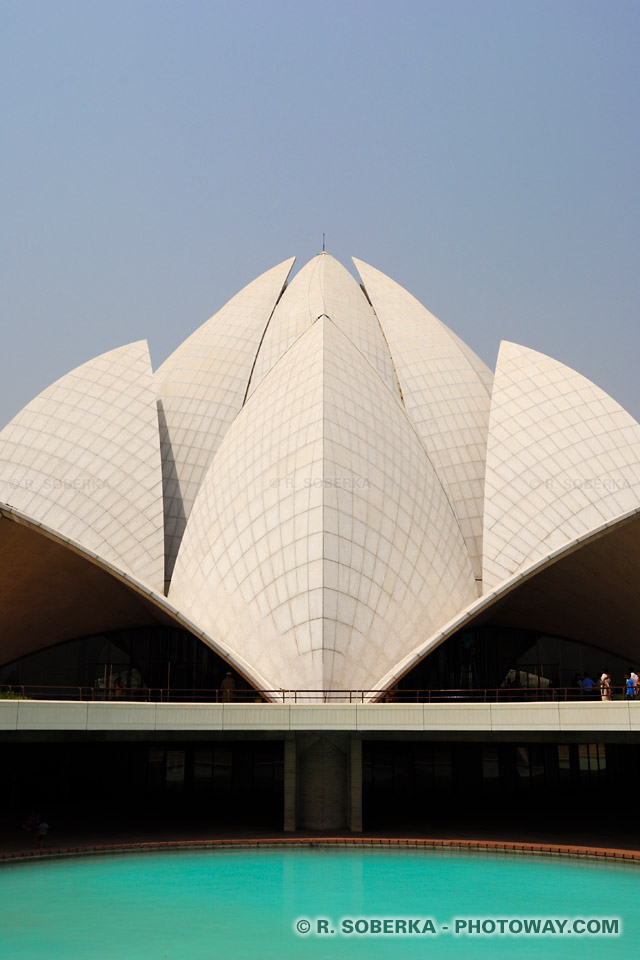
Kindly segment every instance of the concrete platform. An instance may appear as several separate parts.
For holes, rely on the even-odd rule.
[[[270,704],[103,702],[0,700],[0,731],[178,731],[261,732],[330,731],[371,732],[437,732],[446,736],[447,732],[492,733],[538,733],[615,732],[640,733],[640,703],[622,701],[507,703],[405,704]]]

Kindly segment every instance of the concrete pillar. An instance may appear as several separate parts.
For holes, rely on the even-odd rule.
[[[350,764],[350,804],[349,825],[351,832],[361,833],[363,828],[362,805],[362,739],[356,735],[351,735]]]
[[[296,810],[297,806],[297,778],[296,745],[295,738],[291,737],[284,741],[284,818],[283,831],[292,832],[296,830],[297,824]]]
[[[349,735],[342,733],[326,734],[299,734],[299,806],[300,828],[305,829],[329,831],[345,829],[348,825],[349,814],[348,793],[349,767]]]
[[[284,831],[292,831],[296,828],[327,831],[348,829],[355,833],[362,833],[362,739],[357,735],[338,733],[320,735],[313,733],[297,733],[285,741],[284,766]]]

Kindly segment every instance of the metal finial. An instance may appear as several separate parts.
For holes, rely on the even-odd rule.
[[[323,232],[322,236],[323,240],[322,245],[322,251],[325,252],[325,233]]]

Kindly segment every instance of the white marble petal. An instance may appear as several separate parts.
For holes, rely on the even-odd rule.
[[[289,347],[321,316],[329,317],[369,361],[385,382],[394,392],[398,392],[397,382],[387,347],[379,325],[368,301],[352,275],[329,254],[322,253],[309,262],[292,281],[273,314],[258,355],[249,390],[249,396]]]
[[[495,377],[489,431],[485,490],[484,579],[486,591],[545,555],[566,545],[594,528],[640,506],[640,425],[604,391],[570,368],[542,354],[513,343],[502,342]]]
[[[243,657],[276,686],[303,689],[366,687],[476,596],[472,568],[453,512],[423,447],[400,402],[395,386],[386,386],[371,364],[331,320],[322,317],[297,339],[255,391],[228,432],[206,476],[191,515],[176,564],[169,599],[218,640],[222,647]]]
[[[163,470],[166,563],[165,580],[169,582],[186,523],[202,479],[226,432],[243,405],[251,373],[265,329],[294,262],[293,257],[269,270],[247,286],[181,344],[156,372],[155,379],[159,402],[160,430]]]
[[[157,409],[147,342],[142,340],[109,352],[74,369],[34,398],[0,433],[0,500],[75,541],[157,590],[162,589],[164,564],[161,472]]]
[[[441,479],[459,522],[473,565],[479,589],[482,573],[482,517],[484,493],[484,469],[492,377],[491,372],[469,347],[397,283],[369,265],[353,259],[384,333],[399,382],[405,406]]]

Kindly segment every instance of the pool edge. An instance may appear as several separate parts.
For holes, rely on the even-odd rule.
[[[640,862],[640,851],[601,847],[544,843],[450,839],[343,837],[326,838],[314,837],[290,838],[189,840],[185,841],[153,841],[113,844],[82,845],[38,850],[0,853],[0,864],[54,859],[78,856],[192,849],[196,850],[225,848],[244,849],[293,847],[381,847],[474,850],[504,853],[545,855],[602,860],[632,861]]]

